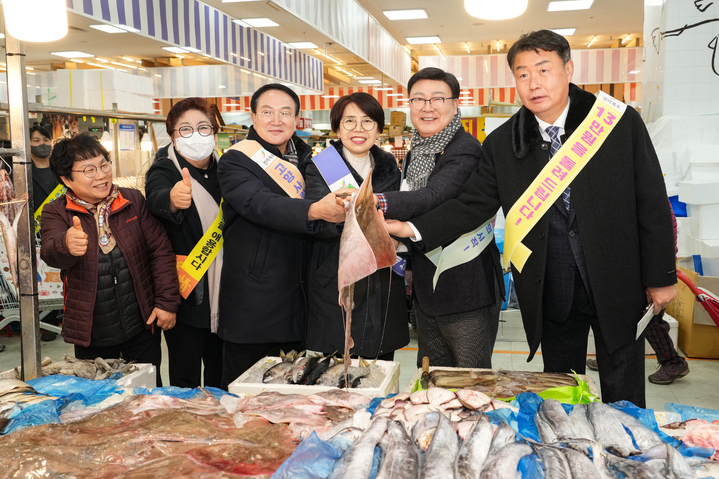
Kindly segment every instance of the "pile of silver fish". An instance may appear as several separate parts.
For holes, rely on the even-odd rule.
[[[264,373],[262,381],[267,384],[287,384],[320,385],[329,387],[348,388],[356,388],[360,386],[360,381],[372,374],[371,364],[362,359],[359,360],[359,366],[348,366],[347,371],[347,376],[345,376],[345,366],[343,361],[336,359],[333,355],[325,357],[305,355],[305,352],[299,353],[292,351],[287,354],[281,353],[281,361],[268,368]]]
[[[574,406],[569,415],[558,401],[549,399],[541,404],[534,419],[541,438],[541,442],[522,437],[507,422],[490,419],[483,411],[471,414],[471,427],[461,436],[451,418],[458,411],[448,408],[427,412],[416,419],[408,431],[406,422],[375,413],[372,423],[335,464],[331,478],[369,478],[376,445],[381,448],[378,478],[437,479],[467,478],[492,479],[522,478],[521,468],[528,468],[527,476],[569,479],[603,479],[614,478],[645,479],[666,478],[687,479],[696,477],[693,469],[704,465],[688,461],[673,447],[665,443],[656,432],[646,427],[638,419],[611,406],[598,402]],[[466,393],[458,391],[457,400]]]
[[[123,359],[104,359],[99,357],[94,360],[83,360],[64,354],[63,361],[53,362],[51,358],[46,357],[41,360],[42,376],[58,375],[56,374],[74,376],[96,380],[106,379],[119,371],[123,376],[138,370],[133,361],[128,363]],[[20,367],[16,367],[14,370],[16,378],[20,380],[22,371]]]

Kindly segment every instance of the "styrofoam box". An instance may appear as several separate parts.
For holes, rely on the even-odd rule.
[[[594,381],[591,377],[584,375],[578,375],[580,380],[587,382],[590,393],[598,397],[601,397]],[[429,370],[430,372],[437,369],[445,370],[468,371],[485,371],[498,372],[499,370],[490,369],[470,368],[437,367],[430,366]],[[403,392],[407,393],[411,393],[414,386],[420,378],[423,370],[420,367],[415,374],[412,379]],[[508,371],[504,370],[505,374],[507,372],[511,373],[513,371]],[[566,374],[569,376],[574,376],[570,374]],[[524,371],[516,371],[519,372],[526,372]]]
[[[678,348],[678,323],[676,319],[665,313],[663,319],[669,323],[670,327],[669,335],[673,342],[675,348]],[[593,332],[590,327],[588,346],[587,350],[588,354],[595,354],[596,350],[594,340]],[[651,346],[650,346],[649,342],[645,340],[645,354],[654,354],[655,352]]]
[[[130,388],[141,387],[150,389],[156,387],[156,369],[154,365],[146,363],[135,364],[138,370],[117,380],[118,387]],[[0,373],[0,379],[15,378],[15,373],[13,369]]]
[[[699,205],[691,204],[687,206],[690,220],[690,234],[695,238],[702,240],[715,239],[719,239],[719,204],[709,204]]]
[[[249,394],[254,395],[269,391],[292,394],[310,395],[329,390],[334,388],[326,386],[312,385],[276,384],[252,383],[245,382],[246,378],[259,370],[264,371],[282,360],[278,357],[264,357],[229,385],[228,392],[235,394]],[[378,388],[349,388],[348,391],[358,393],[370,398],[377,397],[385,397],[390,394],[399,392],[399,384],[400,366],[399,362],[377,360],[375,364],[384,371],[385,377],[381,384]],[[352,359],[352,366],[358,366],[360,362],[356,359]]]
[[[719,180],[689,180],[679,182],[679,200],[685,203],[696,205],[716,204],[719,203]]]

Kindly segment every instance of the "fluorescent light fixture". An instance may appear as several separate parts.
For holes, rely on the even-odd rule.
[[[420,36],[418,37],[406,37],[406,41],[411,45],[420,44],[426,44],[441,43],[441,39],[437,36]]]
[[[455,78],[459,81],[462,81],[462,77],[457,77]]]
[[[78,51],[65,51],[63,52],[51,52],[52,55],[54,55],[66,58],[90,58],[95,56],[91,54]]]
[[[597,37],[596,35],[595,35],[590,42],[587,47],[587,48],[591,47],[592,44],[596,41]]]
[[[218,88],[220,89],[224,89],[227,87],[224,85],[218,85]]]
[[[468,55],[470,53],[471,53],[469,46],[467,42],[465,42],[465,46],[467,50]]]
[[[203,52],[199,49],[193,47],[187,46],[183,47],[188,51],[192,53],[193,53],[199,54]]]
[[[131,58],[123,56],[121,58],[127,61],[129,61],[134,62],[135,60]]]
[[[405,95],[401,93],[395,93],[393,94],[387,94],[387,96],[397,97],[401,97]]]
[[[251,59],[246,57],[240,57],[240,59],[248,62],[251,62]]]
[[[185,57],[179,54],[175,54],[175,57],[179,58],[184,59]]]
[[[109,60],[108,60],[101,58],[97,57],[99,58],[96,58],[97,60],[102,62],[105,63],[109,63]]]
[[[342,65],[342,62],[341,62],[321,51],[317,49],[316,48],[315,52],[320,55],[323,56],[328,59],[331,60],[340,65]]]
[[[504,0],[500,1],[492,0],[464,0],[465,11],[474,17],[489,20],[503,20],[517,17],[524,13],[528,4],[528,0]]]
[[[256,52],[257,54],[258,55],[262,56],[266,55],[262,52],[258,52],[260,51]]]
[[[163,76],[159,74],[154,74],[154,76],[162,78],[161,77]]]
[[[253,73],[253,75],[259,78],[263,79],[267,78],[266,77],[262,75],[257,73]]]
[[[128,33],[126,32],[128,31],[112,25],[103,24],[99,25],[90,25],[91,28],[107,33],[113,34],[118,33]]]
[[[238,25],[246,28],[250,28],[251,26],[247,23],[243,21],[237,19],[233,19],[232,22]]]
[[[117,62],[109,62],[115,65],[121,66],[122,67],[136,69],[137,67],[133,65],[128,65]]]
[[[3,0],[4,25],[9,34],[22,41],[33,42],[46,42],[59,40],[67,35],[68,27],[66,4],[65,0]]]
[[[570,36],[575,34],[576,28],[560,28],[556,29],[549,29],[552,31],[560,35],[565,36]]]
[[[123,29],[129,32],[136,33],[140,32],[140,30],[130,26],[126,25],[118,24],[120,25],[116,25],[118,28]]]
[[[577,10],[583,10],[588,9],[592,6],[593,0],[565,0],[561,1],[551,1],[548,6],[548,12],[562,11]]]
[[[642,71],[638,70],[634,70],[629,72],[630,75],[638,74]]]
[[[84,61],[72,58],[71,57],[70,61],[78,63],[84,63]]]
[[[438,52],[441,57],[444,58],[444,56],[440,49],[439,48],[437,44],[434,45],[434,46]]]
[[[230,56],[237,57],[237,54],[235,53],[229,53],[232,55]]]
[[[178,54],[185,53],[189,53],[187,50],[179,47],[174,47],[170,46],[172,47],[163,47],[161,48],[172,53]]]
[[[34,68],[27,66],[26,65],[26,70],[30,70],[33,71],[34,69]]]
[[[93,66],[109,69],[115,70],[115,68],[113,67],[108,66],[101,64],[93,63],[89,62],[86,64]]]
[[[355,78],[358,80],[374,80],[375,78],[371,76],[359,76]]]
[[[465,95],[471,95],[471,92],[469,91],[461,91],[460,94],[460,96]]]
[[[393,91],[393,88],[391,87],[385,87],[381,88],[375,88],[375,91]]]
[[[382,81],[378,80],[360,80],[359,83],[364,84],[382,84]]]
[[[327,99],[335,98],[339,98],[339,95],[323,95],[322,98],[329,98]]]
[[[314,49],[319,48],[314,43],[310,42],[291,42],[287,44],[292,48],[301,49]]]
[[[623,44],[629,41],[630,39],[631,34],[629,34],[622,40],[622,44]]]
[[[255,28],[270,27],[278,26],[280,25],[268,18],[250,18],[248,19],[242,19],[242,21],[246,23]]]
[[[5,38],[5,37],[4,33],[0,33],[0,39]]]
[[[425,19],[429,17],[424,9],[409,9],[407,10],[389,10],[383,11],[384,15],[390,20],[404,20],[421,19]]]

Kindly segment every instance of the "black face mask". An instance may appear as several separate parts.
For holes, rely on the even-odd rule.
[[[39,158],[45,158],[49,157],[51,152],[52,146],[45,144],[35,146],[31,146],[31,154]]]

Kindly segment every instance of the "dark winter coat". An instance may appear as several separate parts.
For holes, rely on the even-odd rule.
[[[189,254],[204,234],[200,217],[194,201],[188,209],[178,211],[174,214],[170,208],[170,192],[177,182],[182,181],[182,174],[175,166],[171,159],[166,156],[157,159],[146,174],[145,192],[148,206],[153,215],[158,218],[165,228],[175,254],[185,256]],[[204,275],[187,298],[181,304],[177,314],[177,321],[182,322],[196,328],[210,328],[210,313],[209,290],[207,275]],[[201,172],[179,155],[175,152],[181,167],[187,167],[192,177],[202,184],[205,180],[202,176],[206,173],[212,180],[217,181],[217,163],[213,161],[209,167]],[[219,205],[221,197],[218,184],[214,191],[207,191]]]
[[[387,354],[408,344],[409,334],[404,279],[389,268],[384,268],[355,283],[354,298],[354,307],[352,315],[352,336],[355,345],[350,354],[366,357],[374,357]],[[344,320],[342,308],[338,305],[338,272],[340,237],[343,225],[321,222],[321,231],[313,241],[308,272],[308,315],[307,348],[329,354],[344,349]],[[370,151],[373,157],[372,187],[376,191],[395,191],[399,189],[401,176],[395,156],[374,145]],[[313,161],[309,161],[305,169],[306,199],[319,200],[331,192]],[[341,141],[333,141],[332,145],[337,149],[358,184],[362,185],[363,179],[345,158]]]
[[[413,289],[420,307],[427,314],[433,316],[454,314],[472,311],[494,304],[502,299],[496,297],[494,285],[495,277],[503,292],[503,283],[499,251],[493,240],[477,258],[443,272],[434,289],[433,282],[436,267],[418,246],[410,242]],[[406,220],[429,211],[446,201],[456,197],[465,183],[477,166],[482,153],[481,146],[478,140],[461,127],[441,154],[437,155],[435,166],[428,179],[427,186],[411,192],[384,192],[387,199],[387,218],[392,219]],[[403,164],[404,173],[412,160],[410,151]]]
[[[61,269],[61,275],[64,285],[64,320],[62,333],[65,341],[85,347],[90,345],[93,326],[93,312],[97,295],[99,252],[97,226],[94,216],[83,207],[63,197],[45,206],[42,213],[41,226],[42,243],[41,258],[50,266]],[[134,189],[120,188],[120,194],[112,204],[108,222],[129,269],[143,321],[147,321],[155,307],[176,314],[180,304],[180,296],[175,257],[165,231],[159,221],[152,216],[141,193]],[[71,255],[65,244],[66,231],[73,225],[73,217],[79,217],[84,232],[88,235],[88,248],[86,254],[80,257]]]
[[[224,260],[221,280],[218,334],[221,339],[239,344],[255,344],[303,341],[305,337],[306,308],[303,284],[308,252],[308,246],[303,234],[317,231],[318,222],[308,223],[307,216],[312,200],[290,198],[279,185],[245,154],[231,149],[222,156],[218,164],[218,171],[225,223],[224,236]],[[311,155],[311,148],[296,136],[292,136],[300,160],[300,170]],[[251,127],[246,139],[258,141],[264,149],[281,158],[278,148],[262,140]]]
[[[600,327],[610,353],[634,341],[637,323],[646,304],[645,288],[669,286],[676,283],[671,216],[660,166],[643,121],[635,110],[629,107],[601,148],[571,184],[572,206],[581,235],[581,242],[590,286]],[[461,234],[482,224],[501,206],[506,214],[546,164],[550,145],[542,139],[534,113],[523,107],[512,118],[489,135],[483,145],[483,158],[459,197],[412,221],[422,235],[426,249],[448,243]],[[522,242],[533,252],[521,272],[514,270],[513,274],[530,351],[530,361],[539,345],[542,333],[543,301],[556,298],[544,298],[547,269],[548,241],[551,211],[540,219]],[[594,96],[572,84],[569,91],[570,105],[562,141],[566,141],[587,115],[595,101]],[[555,301],[562,301],[573,291],[566,291]],[[565,233],[574,237],[575,231],[571,230]]]

